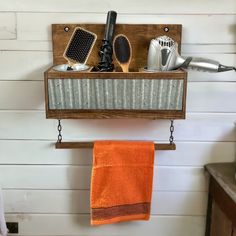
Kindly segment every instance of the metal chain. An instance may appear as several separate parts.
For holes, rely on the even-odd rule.
[[[61,134],[62,129],[61,120],[58,120],[58,124],[57,128],[58,132],[58,137],[57,142],[60,143],[61,143],[62,139],[62,132]]]
[[[170,137],[169,138],[170,144],[173,144],[174,142],[174,135],[173,137],[174,129],[174,122],[175,121],[171,120],[170,131]]]
[[[62,139],[62,129],[61,120],[58,120],[58,124],[57,128],[58,132],[58,137],[57,142],[61,143]],[[173,137],[174,129],[174,122],[175,121],[171,120],[170,131],[170,135],[169,140],[170,144],[173,144],[174,142],[174,135]]]

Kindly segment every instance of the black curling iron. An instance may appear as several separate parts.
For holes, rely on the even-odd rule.
[[[102,45],[99,52],[100,60],[99,64],[94,69],[95,71],[99,71],[103,72],[108,71],[106,72],[113,71],[114,69],[114,64],[112,64],[112,58],[113,50],[112,45],[114,36],[115,28],[117,13],[114,11],[109,11],[107,14],[107,19],[105,29],[104,38],[102,41]]]

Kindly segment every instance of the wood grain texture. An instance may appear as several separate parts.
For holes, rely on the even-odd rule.
[[[227,194],[234,202],[236,205],[236,192],[235,175],[236,167],[234,162],[230,162],[232,163],[221,163],[215,164],[217,163],[211,164],[209,164],[205,166],[206,169],[210,174],[215,181],[221,186],[222,190],[226,192]]]
[[[232,236],[232,224],[229,219],[228,219],[224,213],[220,208],[215,201],[213,201],[212,212],[211,227],[211,231],[210,236]]]
[[[205,166],[206,169],[210,175],[210,179],[208,203],[207,218],[206,231],[205,236],[219,236],[224,235],[233,236],[233,228],[236,224],[236,200],[235,193],[236,195],[235,174],[235,162],[230,162],[232,163],[227,163],[209,164]]]
[[[154,119],[185,119],[185,114],[181,111],[171,111],[159,110],[151,111],[141,110],[143,111],[135,110],[102,110],[88,110],[90,111],[82,110],[51,110],[47,109],[47,113],[46,118],[55,119],[115,119],[122,118],[120,119],[129,118]]]
[[[92,142],[57,142],[55,145],[56,148],[59,149],[73,149],[88,148],[92,148],[94,147],[94,143]],[[176,150],[176,146],[174,142],[173,144],[168,143],[166,144],[155,144],[155,150]]]
[[[132,59],[130,65],[130,71],[138,71],[138,69],[146,66],[146,57],[151,38],[152,39],[165,34],[170,37],[179,44],[179,50],[181,50],[181,39],[182,25],[156,25],[150,24],[146,25],[126,24],[117,24],[115,28],[115,34],[124,34],[128,37],[130,42],[132,46]],[[53,46],[53,64],[62,64],[67,61],[63,58],[63,53],[75,27],[80,27],[97,34],[97,40],[90,56],[86,64],[93,65],[97,65],[100,60],[98,55],[104,35],[105,28],[105,24],[77,24],[79,25],[71,24],[52,24]],[[65,32],[64,27],[69,27],[69,32]],[[165,32],[165,27],[169,27],[169,31]],[[115,62],[115,68],[117,65]]]
[[[212,195],[208,192],[207,208],[206,215],[206,223],[205,232],[205,236],[209,236],[211,231],[212,215],[212,206],[213,200]]]
[[[75,79],[85,78],[92,79],[115,79],[113,78],[120,79],[150,79],[173,79],[180,80],[187,79],[187,72],[184,70],[179,69],[179,70],[163,72],[143,72],[133,71],[128,73],[120,72],[68,72],[60,72],[53,70],[53,67],[50,67],[49,69],[45,71],[45,74],[49,77],[47,78],[53,79],[57,78],[64,79],[68,78]]]
[[[185,71],[179,70],[175,72],[150,73],[138,72],[140,68],[146,67],[146,59],[144,56],[147,52],[151,39],[164,34],[164,33],[174,39],[179,45],[179,49],[180,51],[181,39],[181,33],[182,25],[131,25],[125,24],[121,25],[117,24],[115,31],[117,35],[121,34],[125,34],[129,40],[132,47],[132,57],[130,65],[131,71],[136,71],[136,73],[111,73],[88,72],[82,73],[55,72],[52,68],[45,72],[45,78],[46,110],[47,118],[66,119],[73,119],[116,118],[128,118],[133,117],[137,118],[158,119],[184,119],[185,117],[186,96],[187,82],[187,74]],[[48,78],[73,78],[77,79],[88,78],[90,79],[95,78],[100,78],[104,79],[113,78],[130,79],[135,78],[150,79],[172,78],[184,80],[182,111],[170,110],[165,111],[163,110],[150,111],[120,110],[54,110],[49,109],[48,88],[47,86],[48,82]],[[95,25],[91,24],[74,25],[52,24],[53,46],[53,64],[62,64],[66,62],[63,56],[64,51],[76,26],[97,34],[97,41],[88,61],[88,64],[92,65],[96,65],[100,60],[97,53],[100,48],[104,33],[105,26],[100,24]],[[69,31],[64,31],[67,26]],[[168,32],[164,32],[166,28],[168,28]]]
[[[225,218],[227,218],[231,221],[233,225],[236,225],[236,205],[232,199],[230,197],[217,182],[212,176],[210,180],[210,185],[209,189],[210,193],[213,197],[214,200],[217,205],[221,210],[225,216]]]

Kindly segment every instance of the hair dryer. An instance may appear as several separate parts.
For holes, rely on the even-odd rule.
[[[178,44],[174,40],[169,37],[164,35],[155,39],[152,39],[150,43],[147,62],[147,71],[167,71],[174,70],[180,68],[191,69],[204,72],[222,72],[227,71],[234,70],[236,71],[235,67],[226,66],[222,65],[217,61],[209,59],[190,57],[185,58],[179,55],[178,50]]]

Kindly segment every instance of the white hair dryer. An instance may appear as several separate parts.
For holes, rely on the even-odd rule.
[[[217,61],[209,59],[190,57],[185,58],[179,55],[178,50],[178,44],[174,40],[169,37],[164,35],[155,39],[152,39],[150,43],[147,62],[147,71],[167,71],[174,70],[180,68],[191,69],[206,72],[222,72],[226,71],[235,70],[236,72],[236,67],[226,66],[222,65]]]

